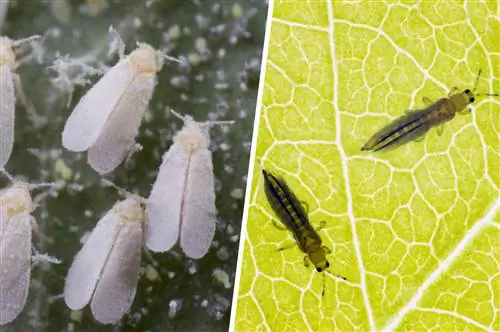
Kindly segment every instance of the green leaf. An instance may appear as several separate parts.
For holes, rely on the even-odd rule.
[[[420,142],[412,142],[392,151],[367,154],[359,150],[373,133],[408,109],[423,108],[422,96],[434,100],[445,97],[453,86],[472,89],[479,69],[483,69],[477,92],[500,92],[498,7],[492,2],[339,2],[293,2],[277,1],[274,5],[256,150],[235,322],[235,331],[272,330],[314,331],[387,329],[410,330],[438,329],[447,330],[496,330],[500,329],[499,270],[499,143],[498,99],[478,97],[469,115],[458,115],[446,124],[442,137],[434,129]],[[326,295],[322,297],[322,275],[303,265],[303,254],[297,247],[279,253],[274,250],[282,244],[293,240],[291,234],[274,228],[270,218],[276,219],[263,193],[262,167],[281,175],[300,199],[308,203],[311,224],[326,220],[326,227],[319,232],[325,245],[332,249],[330,271],[350,279],[344,282],[326,274]]]

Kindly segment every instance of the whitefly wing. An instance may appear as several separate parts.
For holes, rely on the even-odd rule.
[[[120,231],[113,248],[106,263],[91,302],[91,309],[95,318],[102,323],[107,324],[111,324],[117,322],[131,307],[136,291],[139,275],[141,251],[143,238],[142,224],[139,222],[130,222],[123,222]]]
[[[64,147],[71,151],[85,151],[95,143],[105,126],[108,119],[135,76],[133,65],[128,57],[119,62],[106,73],[81,99],[66,122],[62,135],[62,142]]]
[[[186,255],[195,259],[203,257],[208,251],[210,247],[215,233],[216,223],[215,191],[214,184],[214,178],[211,152],[207,149],[199,149],[191,156],[184,194],[180,238],[180,245]]]
[[[15,108],[15,91],[11,69],[5,65],[0,68],[0,168],[4,167],[11,155],[14,141],[14,130]]]
[[[156,252],[164,252],[169,250],[176,244],[179,234],[179,228],[181,220],[181,208],[187,171],[188,171],[189,154],[182,143],[178,142],[172,145],[168,152],[164,154],[162,164],[159,169],[159,172],[147,202],[146,211],[146,244],[149,249]]]
[[[5,225],[3,233],[0,238],[0,325],[6,324],[15,319],[22,310],[26,302],[28,294],[31,268],[31,216],[27,213],[23,213],[11,217],[8,221],[4,220],[6,214],[1,214],[2,222]]]
[[[94,145],[91,146],[88,153],[88,162],[94,170],[102,174],[108,173],[118,166],[124,159],[134,143],[143,117],[154,90],[156,75],[155,73],[142,73],[134,78],[123,94],[110,116],[106,124]]]
[[[100,220],[85,243],[83,247],[76,256],[70,268],[65,282],[64,295],[65,301],[69,308],[73,310],[78,310],[83,308],[90,300],[100,277],[109,254],[118,235],[120,222],[120,217],[112,209]]]

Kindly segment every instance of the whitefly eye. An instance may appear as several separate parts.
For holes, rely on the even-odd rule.
[[[475,100],[475,98],[473,97],[470,98],[470,103],[473,103]]]

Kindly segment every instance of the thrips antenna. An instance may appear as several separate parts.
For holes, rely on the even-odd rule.
[[[475,95],[480,96],[500,96],[500,94],[498,93],[480,93],[476,94],[475,92],[478,85],[479,80],[482,70],[481,68],[478,72],[478,73],[475,85],[473,91]]]

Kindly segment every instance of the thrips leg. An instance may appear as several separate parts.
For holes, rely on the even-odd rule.
[[[460,89],[457,87],[452,87],[449,93],[448,94],[449,97],[451,97],[451,96],[456,94],[460,92]]]
[[[422,142],[424,140],[425,136],[425,135],[426,134],[422,135],[419,137],[415,138],[415,142]]]
[[[275,250],[277,251],[282,251],[293,248],[296,244],[297,243],[294,242],[290,243],[278,248],[278,249]]]
[[[331,253],[331,249],[326,246],[322,246],[322,247],[326,254],[330,254]]]
[[[305,254],[304,259],[304,266],[306,267],[310,267],[310,264],[307,256]]]
[[[319,231],[325,227],[326,223],[326,221],[322,220],[317,228],[317,231]]]
[[[309,204],[307,202],[303,201],[301,201],[301,204],[305,207],[306,213],[309,213]]]
[[[426,106],[428,106],[434,103],[432,101],[430,98],[424,96],[422,99],[422,100]]]
[[[274,226],[278,229],[283,231],[286,230],[286,227],[285,227],[277,222],[276,220],[272,219],[271,220]]]
[[[456,112],[461,115],[466,115],[470,113],[471,111],[471,109],[469,108],[465,108]]]
[[[441,136],[443,134],[444,128],[444,124],[440,124],[442,125],[438,126],[437,131],[438,136]]]

